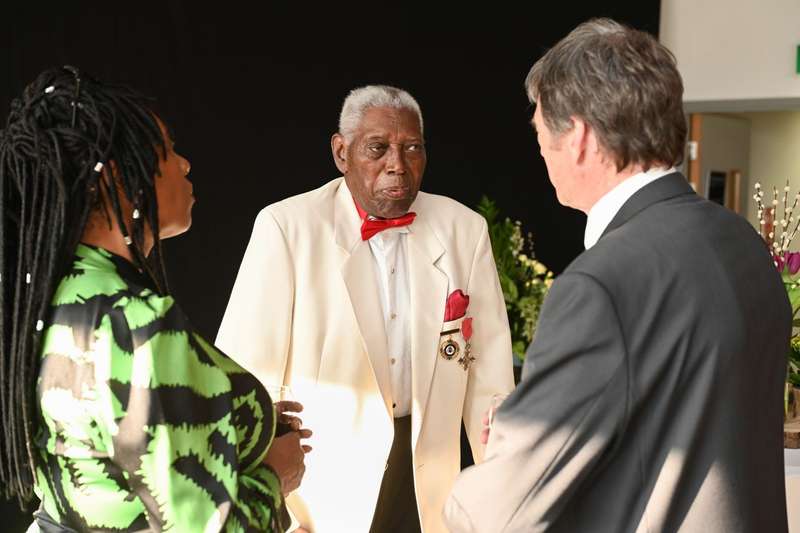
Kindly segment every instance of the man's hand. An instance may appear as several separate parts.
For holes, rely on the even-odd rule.
[[[490,432],[489,421],[489,416],[490,408],[485,411],[482,418],[482,423],[484,426],[481,432],[480,439],[481,443],[485,445],[488,443],[489,436]]]
[[[286,413],[299,413],[303,411],[303,406],[300,402],[292,401],[279,401],[274,404],[279,422],[289,425],[293,431],[297,431],[301,439],[307,439],[311,437],[313,433],[310,429],[302,427],[302,421],[299,417]],[[301,447],[306,454],[313,449],[310,445],[303,444]]]
[[[305,471],[304,457],[306,452],[300,445],[300,433],[293,431],[273,440],[265,458],[264,463],[271,467],[280,479],[282,493],[286,495],[298,488],[300,484]]]

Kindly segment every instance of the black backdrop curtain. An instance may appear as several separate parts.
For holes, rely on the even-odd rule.
[[[423,110],[429,162],[422,190],[447,195],[473,207],[483,193],[496,200],[503,214],[522,221],[524,230],[534,232],[537,257],[558,273],[582,250],[584,215],[558,205],[529,123],[532,113],[522,84],[530,67],[542,52],[584,19],[604,15],[657,34],[660,8],[659,0],[588,2],[465,3],[416,5],[407,3],[318,5],[302,2],[194,2],[187,0],[120,2],[25,2],[5,2],[0,22],[0,117],[4,124],[10,100],[43,68],[71,63],[107,81],[123,82],[157,98],[159,111],[176,133],[177,149],[191,161],[197,201],[192,231],[165,244],[172,292],[205,336],[213,340],[257,213],[266,204],[318,187],[338,174],[330,156],[329,140],[336,127],[341,104],[349,89],[371,83],[386,83],[405,88],[417,98]]]

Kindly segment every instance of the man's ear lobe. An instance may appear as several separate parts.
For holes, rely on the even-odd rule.
[[[331,147],[333,159],[338,170],[344,175],[347,171],[348,166],[347,163],[347,147],[343,136],[336,132],[331,139]]]
[[[581,161],[591,147],[594,137],[593,130],[581,119],[576,117],[572,117],[572,128],[565,135],[567,138],[567,148],[575,161]]]

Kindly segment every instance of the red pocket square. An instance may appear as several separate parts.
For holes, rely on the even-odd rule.
[[[446,303],[444,320],[445,322],[458,319],[465,315],[469,302],[469,296],[464,294],[461,289],[457,289],[448,296]]]

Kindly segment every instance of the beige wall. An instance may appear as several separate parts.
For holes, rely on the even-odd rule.
[[[746,184],[749,172],[750,143],[751,141],[750,120],[745,117],[730,115],[703,114],[702,123],[702,139],[699,148],[701,170],[699,191],[700,195],[706,195],[707,179],[711,170],[726,172],[737,168],[742,174],[742,183]],[[741,199],[739,209],[745,208],[745,200]],[[742,186],[746,188],[742,192],[747,192],[746,185]]]
[[[800,41],[800,0],[661,0],[660,39],[675,54],[685,87],[684,102],[735,100],[800,99],[800,75],[795,72],[796,48]],[[740,110],[762,110],[742,106]],[[713,111],[709,106],[700,111]]]
[[[770,201],[772,197],[772,187],[776,186],[781,192],[788,178],[792,195],[800,190],[800,112],[768,112],[739,114],[750,121],[750,170],[746,187],[743,196],[747,203],[746,216],[755,226],[756,222],[756,207],[752,199],[754,182],[759,181]],[[800,242],[794,242],[794,249]]]

